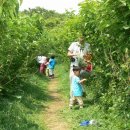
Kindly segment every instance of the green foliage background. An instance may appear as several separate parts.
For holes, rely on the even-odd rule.
[[[91,84],[95,86],[94,92],[95,96],[101,107],[106,113],[114,113],[114,115],[118,115],[128,120],[129,120],[130,116],[130,104],[129,106],[130,98],[130,87],[129,80],[130,74],[129,70],[130,62],[129,54],[130,44],[129,45],[130,39],[129,35],[130,31],[130,0],[102,0],[98,1],[92,0],[87,0],[80,4],[80,13],[76,16],[73,11],[71,12],[67,12],[63,14],[59,14],[54,11],[48,11],[44,9],[39,8],[27,10],[19,13],[19,4],[17,0],[8,1],[6,0],[1,0],[0,3],[0,67],[0,92],[1,96],[9,95],[16,93],[21,88],[17,86],[20,82],[20,81],[25,79],[28,73],[34,73],[36,70],[36,56],[40,54],[47,55],[50,53],[56,54],[57,59],[59,63],[62,62],[67,68],[69,60],[66,55],[68,46],[71,42],[76,40],[80,34],[83,34],[91,45],[93,54],[93,59],[94,71],[96,78],[91,78]],[[121,129],[129,129],[128,123],[121,126]]]

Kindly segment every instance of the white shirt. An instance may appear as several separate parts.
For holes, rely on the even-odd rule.
[[[89,43],[85,43],[85,44],[84,48],[81,48],[81,44],[78,42],[73,42],[68,49],[72,54],[76,54],[78,56],[73,56],[74,59],[75,57],[75,62],[71,62],[71,68],[74,64],[74,66],[78,66],[78,58],[80,58],[78,57],[83,58],[83,56],[86,52],[90,51],[90,44]]]
[[[37,56],[37,62],[41,64],[41,63],[45,63],[46,61],[46,57],[44,56]]]

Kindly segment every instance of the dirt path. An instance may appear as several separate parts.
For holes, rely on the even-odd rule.
[[[58,94],[57,86],[58,82],[57,80],[59,79],[52,79],[50,82],[48,90],[49,90],[49,94],[52,98],[52,101],[46,109],[46,111],[44,115],[45,123],[47,125],[48,129],[53,130],[69,130],[69,128],[67,124],[67,123],[62,120],[61,119],[58,115],[58,112],[66,105],[64,101],[64,99],[63,101],[59,93]]]

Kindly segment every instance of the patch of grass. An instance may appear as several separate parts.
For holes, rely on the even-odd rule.
[[[129,128],[124,128],[124,125],[122,125],[122,118],[119,116],[114,116],[117,115],[116,113],[112,112],[105,113],[102,108],[100,104],[96,98],[94,94],[94,87],[97,87],[92,85],[88,83],[86,86],[86,90],[87,96],[84,100],[85,107],[84,108],[79,110],[79,109],[78,105],[73,107],[73,108],[71,111],[69,108],[67,103],[67,105],[64,109],[59,112],[60,116],[66,120],[71,127],[71,130],[108,130],[129,130]],[[62,99],[63,97],[65,101],[69,103],[69,67],[67,72],[66,70],[67,70],[65,66],[59,65],[58,74],[59,74],[58,77],[60,82],[58,88],[59,86],[59,91],[62,95]],[[96,125],[82,126],[80,126],[80,123],[83,121],[87,120],[91,120],[94,119],[97,123]],[[126,122],[124,118],[125,124]]]
[[[60,85],[58,87],[58,91],[64,96],[62,97],[69,100],[69,87],[70,89],[69,80],[69,72],[68,74],[69,69],[68,66],[64,66],[60,64],[60,65],[57,66],[55,72],[56,70],[56,74],[58,78],[58,81],[60,81],[58,85]]]
[[[49,97],[47,92],[48,80],[46,77],[39,75],[34,75],[30,74],[26,80],[20,82],[19,86],[16,88],[19,88],[19,90],[17,90],[15,94],[7,98],[8,97],[1,98],[0,101],[0,130],[47,130],[47,129],[44,124],[44,122],[43,111],[46,106],[47,101],[49,101]]]

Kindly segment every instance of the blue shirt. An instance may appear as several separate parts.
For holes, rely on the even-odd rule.
[[[79,82],[80,80],[80,78],[74,75],[72,78],[72,91],[74,96],[82,96],[83,95],[83,91],[82,86]]]
[[[49,66],[48,64],[49,69],[54,69],[56,63],[54,58],[53,60],[52,57],[49,61]]]

